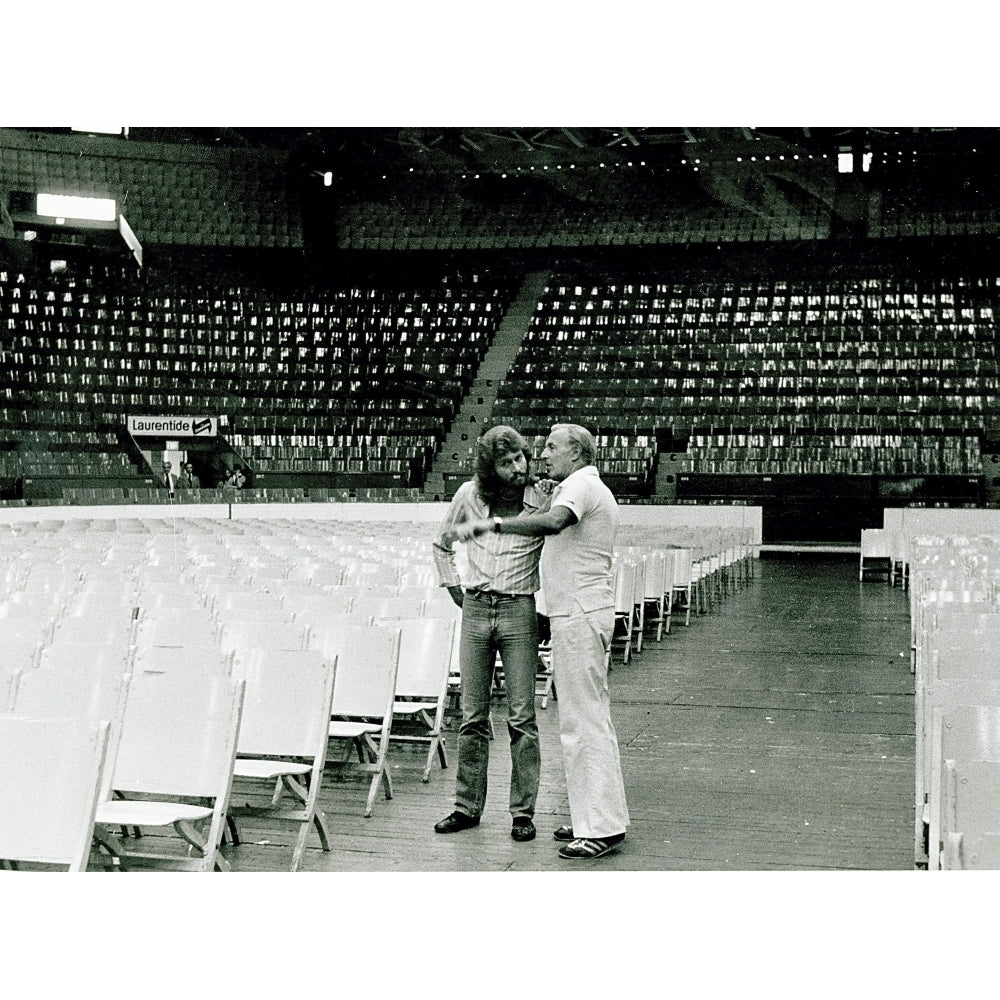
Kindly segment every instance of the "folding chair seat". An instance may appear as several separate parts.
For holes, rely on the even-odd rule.
[[[427,783],[435,754],[439,758],[442,769],[448,767],[443,732],[456,627],[455,620],[440,618],[394,618],[383,620],[375,619],[375,624],[400,629],[399,662],[394,698],[392,742],[428,743],[428,751],[422,779]],[[400,731],[400,722],[406,728]]]
[[[245,684],[229,677],[191,672],[187,673],[136,673],[132,678],[111,786],[118,797],[101,802],[97,808],[95,841],[124,867],[134,861],[154,862],[165,868],[196,871],[229,870],[229,865],[218,852],[230,795]],[[177,837],[141,835],[135,847],[111,831],[118,828],[172,828]]]
[[[229,810],[229,827],[235,844],[240,843],[235,819],[242,817],[298,823],[298,829],[292,852],[291,871],[298,870],[311,828],[315,827],[323,852],[331,851],[326,816],[317,804],[328,744],[336,664],[317,651],[256,650],[238,668],[239,676],[247,685],[234,771],[235,788]],[[248,801],[238,805],[234,801],[244,795],[244,788],[267,781],[270,801],[265,805]],[[282,794],[287,792],[296,803],[291,807],[281,804]]]
[[[95,813],[101,797],[110,727],[107,722],[91,723],[76,719],[0,717],[0,795],[4,804],[0,812],[0,858],[8,868],[23,864],[65,866],[69,872],[87,869],[95,827]]]
[[[358,753],[358,769],[372,775],[364,812],[365,817],[370,817],[379,787],[383,785],[386,799],[392,798],[391,774],[386,765],[390,739],[399,657],[400,633],[398,629],[356,625],[343,631],[338,649],[327,651],[328,656],[336,656],[337,670],[328,736],[331,741],[345,742]],[[327,757],[327,767],[344,767],[348,760],[332,761]]]

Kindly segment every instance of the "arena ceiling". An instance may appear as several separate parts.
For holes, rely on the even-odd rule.
[[[1000,162],[1000,129],[956,127],[425,127],[391,128],[300,127],[296,128],[129,128],[127,140],[272,150],[286,157],[292,173],[303,177],[329,171],[336,177],[336,192],[347,200],[379,197],[372,185],[416,174],[446,187],[484,177],[477,192],[463,191],[463,197],[496,197],[486,180],[520,176],[518,192],[550,194],[579,203],[615,197],[615,184],[588,184],[580,172],[603,166],[615,171],[633,194],[656,193],[664,185],[693,192],[695,196],[769,215],[817,202],[833,209],[839,156],[848,153],[856,157],[860,184],[861,158],[867,153],[865,187],[902,190],[922,185],[935,196],[961,190],[977,199],[995,199],[993,191]]]

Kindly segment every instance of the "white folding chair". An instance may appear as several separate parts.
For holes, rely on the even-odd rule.
[[[102,801],[97,808],[95,841],[123,866],[135,861],[154,862],[165,868],[200,871],[229,870],[228,862],[218,853],[230,795],[245,684],[230,677],[194,673],[134,674],[129,693],[123,729],[111,784],[118,798]],[[111,831],[116,828],[172,828],[177,837],[139,837],[136,848]]]
[[[0,850],[0,858],[8,868],[23,864],[65,866],[68,871],[84,871],[88,864],[95,825],[95,813],[100,799],[109,735],[109,724],[62,718],[37,719],[16,717],[0,717]]]
[[[247,684],[234,773],[235,788],[233,798],[242,794],[242,786],[266,780],[274,791],[268,806],[248,802],[238,805],[232,799],[229,810],[229,827],[235,845],[239,843],[235,818],[249,816],[299,824],[292,855],[291,872],[298,869],[311,828],[315,827],[323,852],[331,851],[325,814],[317,805],[328,743],[336,664],[317,651],[256,650],[238,668],[238,674]],[[295,806],[290,808],[279,804],[283,791],[295,798]]]
[[[428,751],[422,777],[423,782],[427,783],[435,755],[439,757],[442,770],[448,766],[443,734],[449,678],[454,645],[455,621],[441,618],[399,618],[386,620],[376,620],[375,624],[400,629],[399,663],[393,708],[393,727],[391,738],[393,742],[428,743]],[[407,728],[401,732],[397,723],[401,723]]]
[[[340,632],[338,648],[327,650],[327,655],[337,657],[337,670],[328,735],[330,739],[345,742],[358,753],[358,769],[373,773],[363,815],[370,817],[379,785],[383,784],[386,799],[392,798],[391,774],[386,765],[390,740],[399,658],[400,630],[386,627],[355,625]],[[343,767],[348,761],[331,761],[328,757],[327,766]]]

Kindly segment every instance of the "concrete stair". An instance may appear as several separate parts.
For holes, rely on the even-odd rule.
[[[450,429],[437,453],[423,488],[423,494],[426,500],[445,499],[449,492],[446,475],[471,476],[475,442],[489,423],[499,388],[518,353],[549,277],[549,272],[532,272],[526,276],[518,293],[500,323],[491,345],[482,360],[469,392],[461,404]]]

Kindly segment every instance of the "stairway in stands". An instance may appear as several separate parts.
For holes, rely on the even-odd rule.
[[[529,273],[498,327],[492,344],[483,359],[471,387],[454,419],[450,430],[438,451],[423,488],[424,498],[431,501],[449,498],[460,482],[472,474],[472,458],[475,441],[489,423],[497,392],[520,348],[549,278],[549,271]]]

